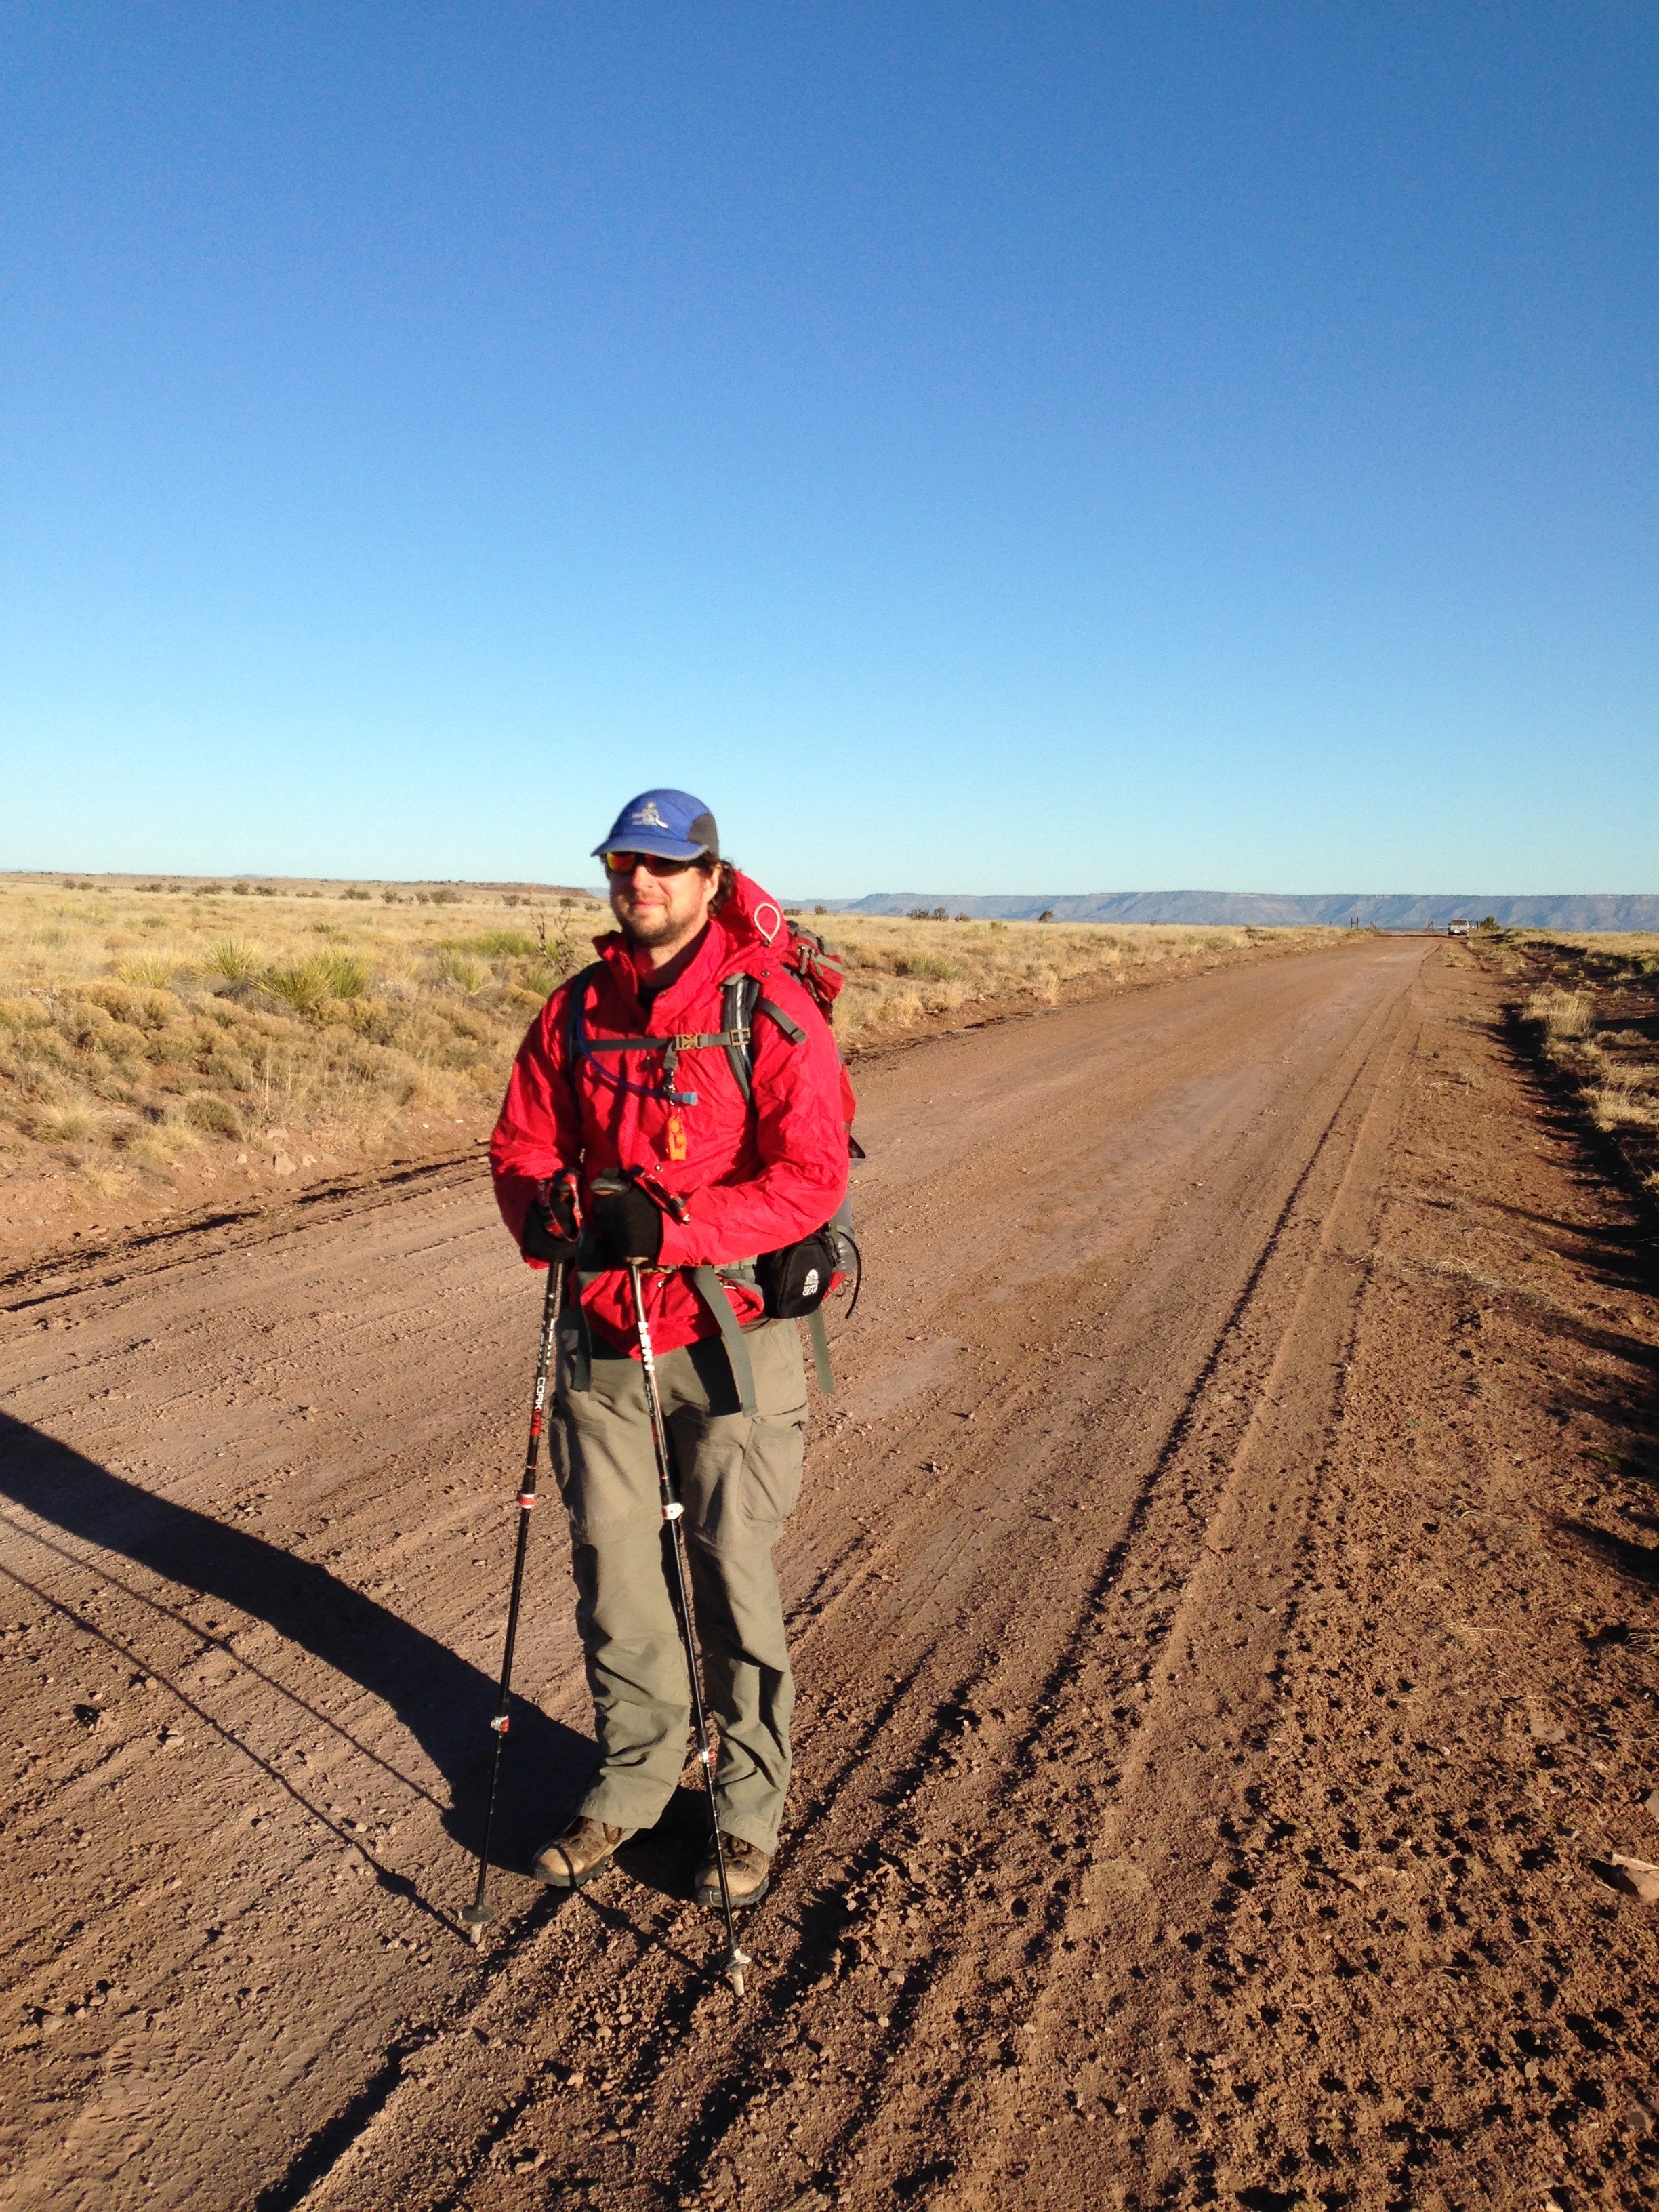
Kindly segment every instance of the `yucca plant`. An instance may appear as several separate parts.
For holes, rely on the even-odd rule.
[[[320,971],[325,981],[329,995],[342,1000],[350,1000],[361,997],[367,990],[369,980],[368,971],[362,961],[353,955],[341,952],[334,952],[318,957],[311,964]]]
[[[258,978],[263,963],[258,949],[248,940],[229,937],[211,942],[204,952],[203,964],[207,969],[234,984],[251,982]]]
[[[311,1013],[332,994],[325,959],[312,959],[267,971],[262,979],[264,989],[300,1014]]]

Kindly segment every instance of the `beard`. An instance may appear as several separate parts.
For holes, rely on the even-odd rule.
[[[636,907],[630,911],[613,912],[626,939],[633,945],[659,955],[676,955],[702,933],[708,919],[705,913],[678,914],[671,904]]]
[[[690,934],[696,925],[678,921],[666,908],[648,908],[618,918],[623,933],[630,940],[643,946],[658,947],[674,943],[678,936]]]

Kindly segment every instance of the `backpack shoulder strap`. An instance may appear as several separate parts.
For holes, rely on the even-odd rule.
[[[587,1046],[585,1017],[586,1001],[591,986],[604,971],[605,963],[597,960],[577,973],[567,985],[566,1039],[568,1073],[573,1083],[581,1060],[586,1056]]]
[[[729,1066],[745,1103],[752,1097],[752,1026],[757,1016],[765,1016],[777,1026],[792,1045],[805,1042],[806,1031],[764,994],[760,978],[741,972],[727,976],[723,987],[722,1006],[723,1039]]]
[[[752,1062],[751,1024],[762,989],[757,978],[741,972],[726,977],[722,990],[722,1024],[726,1038],[725,1048],[729,1067],[745,1103],[750,1102],[752,1093],[751,1073]]]

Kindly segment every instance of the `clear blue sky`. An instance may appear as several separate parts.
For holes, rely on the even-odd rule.
[[[5,14],[0,322],[0,866],[592,880],[586,854],[631,789],[670,781],[704,795],[738,855],[786,894],[1165,888],[1659,891],[1654,398],[1659,12],[1625,4],[143,4],[38,0]]]

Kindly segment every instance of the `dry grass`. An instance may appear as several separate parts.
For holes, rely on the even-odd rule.
[[[15,1176],[41,1165],[111,1203],[285,1150],[301,1152],[296,1166],[442,1147],[488,1130],[522,1031],[561,979],[592,958],[591,938],[609,916],[592,902],[447,888],[415,898],[395,886],[325,892],[276,884],[247,890],[77,878],[0,878],[0,1163]],[[805,917],[844,952],[849,976],[836,1021],[844,1046],[854,1052],[980,1000],[1055,1002],[1069,984],[1105,985],[1337,939],[1342,933],[923,922],[860,916]]]
[[[1659,937],[1636,935],[1554,938],[1516,933],[1511,939],[1528,972],[1537,979],[1523,1002],[1522,1018],[1534,1026],[1545,1058],[1575,1085],[1589,1121],[1617,1142],[1638,1181],[1659,1200]]]
[[[1528,993],[1524,1009],[1525,1018],[1541,1026],[1551,1048],[1559,1048],[1569,1041],[1583,1038],[1590,1028],[1593,1007],[1590,994],[1583,989],[1565,989],[1553,982]]]
[[[519,1036],[561,976],[586,960],[604,910],[583,902],[529,907],[483,891],[416,902],[270,889],[259,895],[12,878],[0,882],[0,1153],[14,1169],[45,1146],[102,1195],[209,1155],[305,1138],[320,1153],[374,1158],[409,1130],[488,1127]]]

